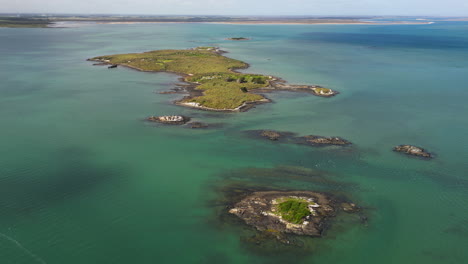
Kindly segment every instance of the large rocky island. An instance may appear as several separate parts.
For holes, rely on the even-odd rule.
[[[248,68],[248,64],[244,62],[223,56],[225,52],[215,47],[200,47],[186,50],[159,50],[141,53],[109,55],[95,57],[88,60],[97,62],[106,65],[120,65],[147,72],[170,72],[183,76],[183,81],[191,84],[184,87],[189,95],[175,103],[179,105],[205,110],[224,111],[241,111],[246,110],[256,104],[270,102],[270,100],[258,93],[263,91],[286,90],[308,92],[317,96],[328,97],[336,95],[336,91],[318,86],[296,85],[288,85],[284,80],[271,76],[241,73],[235,70]]]

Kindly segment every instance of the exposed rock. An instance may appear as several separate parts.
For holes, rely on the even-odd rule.
[[[227,38],[227,40],[239,41],[243,41],[250,40],[249,38],[241,37],[230,37],[232,38]]]
[[[254,192],[237,203],[229,210],[229,213],[235,214],[249,225],[254,227],[258,230],[281,234],[290,233],[300,235],[317,236],[321,236],[326,226],[326,220],[331,217],[335,216],[336,211],[340,208],[331,198],[322,193],[303,191],[292,191],[288,192],[276,191],[268,191],[264,192]],[[300,215],[303,217],[295,221],[286,220],[286,215],[280,209],[282,204],[289,201],[300,201],[307,210]]]
[[[301,137],[298,139],[303,140],[304,140],[306,144],[319,145],[349,145],[353,143],[339,137],[325,137],[313,135],[309,135],[307,136]]]
[[[276,141],[281,137],[283,136],[278,132],[270,130],[262,130],[260,136],[265,137],[271,140]]]
[[[317,86],[318,87],[313,87],[311,88],[314,94],[318,96],[326,97],[330,97],[334,96],[339,93],[338,92],[328,88],[325,88]]]
[[[117,64],[113,64],[113,65],[108,66],[109,69],[116,68],[119,66]]]
[[[184,116],[176,115],[172,115],[170,116],[152,116],[147,118],[147,120],[153,122],[157,122],[167,124],[173,124],[178,125],[188,123],[186,122],[190,121],[190,118]]]
[[[427,158],[432,158],[432,157],[431,153],[427,152],[425,149],[418,147],[410,145],[400,145],[393,148],[394,151],[404,153],[408,155],[410,155]]]
[[[250,130],[245,132],[254,137],[259,138],[264,138],[268,139],[272,141],[280,141],[283,143],[296,144],[300,144],[314,146],[324,146],[333,145],[342,146],[351,145],[352,143],[346,140],[339,137],[327,137],[312,135],[305,136],[299,137],[295,134],[291,132],[280,131],[268,130]]]
[[[336,95],[340,93],[329,88],[325,88],[317,85],[296,85],[288,84],[283,80],[278,78],[273,78],[271,82],[272,89],[273,88],[279,90],[293,91],[302,92],[308,92],[313,94],[314,95],[324,97],[331,97]]]

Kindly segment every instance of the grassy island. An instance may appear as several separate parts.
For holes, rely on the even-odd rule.
[[[316,94],[317,85],[310,88],[307,86],[300,86],[300,89],[289,85],[277,85],[278,79],[265,75],[238,73],[235,69],[244,69],[249,66],[247,63],[223,56],[224,52],[214,47],[199,47],[186,50],[159,50],[141,53],[122,54],[101,56],[89,59],[92,61],[96,61],[100,64],[120,65],[143,71],[152,72],[172,72],[183,76],[184,81],[193,84],[194,88],[190,91],[190,96],[178,101],[177,104],[202,109],[224,111],[239,111],[248,105],[270,101],[263,96],[252,92],[253,90],[270,89],[288,89],[292,90],[309,89],[309,92]]]
[[[359,208],[354,204],[341,199],[330,194],[306,191],[277,191],[273,190],[269,191],[250,192],[251,189],[247,189],[247,196],[239,194],[242,198],[234,198],[235,204],[229,204],[229,213],[236,215],[243,220],[247,224],[254,227],[258,230],[268,232],[270,236],[273,232],[281,242],[282,239],[281,234],[289,233],[319,237],[322,236],[325,228],[330,227],[326,223],[334,217],[337,216],[337,212],[342,211],[350,213],[358,212]]]
[[[179,102],[188,106],[209,108],[220,110],[232,110],[241,107],[244,103],[260,101],[265,99],[262,95],[250,93],[252,89],[262,88],[268,86],[270,77],[260,75],[239,73],[233,70],[247,68],[249,65],[241,61],[223,56],[221,51],[213,47],[198,47],[198,48],[187,50],[160,50],[141,53],[112,55],[95,57],[89,60],[104,62],[110,64],[117,64],[137,69],[142,71],[159,72],[171,72],[183,75],[186,82],[197,84],[196,90],[203,92],[201,96],[186,98]]]

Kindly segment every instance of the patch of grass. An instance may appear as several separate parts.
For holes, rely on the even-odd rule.
[[[243,92],[241,88],[246,86],[244,85],[246,84],[230,82],[226,82],[221,80],[216,80],[209,82],[207,82],[197,87],[197,89],[204,90],[204,95],[190,99],[186,102],[194,102],[198,103],[203,106],[218,109],[233,109],[240,106],[244,103],[250,101],[256,101],[260,100],[264,98],[263,96],[257,94],[247,93]]]
[[[318,87],[317,88],[313,88],[315,92],[316,91],[318,93],[330,93],[331,91],[332,90],[328,88]]]
[[[160,50],[141,53],[124,54],[101,56],[93,58],[91,60],[105,61],[112,64],[117,64],[137,68],[144,71],[151,71],[158,72],[162,71],[171,72],[187,75],[184,80],[200,84],[196,89],[203,90],[203,95],[198,97],[188,99],[184,102],[194,102],[198,103],[202,106],[217,109],[234,109],[249,101],[257,101],[265,98],[260,95],[248,92],[253,89],[265,87],[269,85],[269,77],[255,74],[245,74],[232,71],[234,69],[245,68],[249,65],[239,60],[233,59],[223,56],[216,52],[216,47],[199,47],[191,50]]]
[[[277,209],[282,218],[287,221],[295,224],[299,224],[303,222],[303,219],[307,216],[311,214],[310,210],[308,208],[309,203],[305,201],[296,199],[286,199],[288,200],[282,202],[278,204]]]
[[[160,50],[141,53],[123,54],[103,56],[92,58],[95,59],[99,59],[108,60],[112,63],[117,64],[126,65],[147,71],[166,71],[184,74],[203,74],[219,72],[230,72],[231,69],[248,67],[246,63],[233,59],[222,56],[209,50],[201,50]],[[163,67],[159,65],[163,63]]]

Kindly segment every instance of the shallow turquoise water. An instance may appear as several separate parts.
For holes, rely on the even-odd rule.
[[[468,152],[463,138],[468,134],[467,108],[468,58],[468,23],[441,23],[430,25],[367,26],[363,25],[226,25],[204,24],[94,25],[76,28],[44,29],[0,29],[0,121],[0,256],[3,263],[287,263],[293,254],[297,263],[463,263],[467,261],[468,223],[467,201],[468,179]],[[143,73],[123,68],[108,70],[104,67],[92,67],[87,58],[99,55],[171,48],[189,48],[203,45],[217,45],[230,52],[228,56],[251,63],[247,71],[279,76],[293,83],[318,84],[341,91],[339,96],[328,99],[287,92],[267,94],[275,103],[262,105],[246,113],[234,114],[210,113],[183,108],[170,104],[180,95],[161,95],[156,92],[171,89],[178,79],[176,75]],[[369,219],[366,226],[353,219],[336,222],[324,238],[308,240],[313,253],[282,252],[271,254],[260,253],[242,241],[250,229],[219,217],[222,207],[211,201],[219,196],[217,189],[238,179],[266,187],[323,190],[343,193],[365,207]],[[291,131],[301,135],[312,134],[343,137],[355,143],[352,148],[313,148],[264,142],[247,137],[243,131],[251,129],[273,129]],[[184,114],[201,121],[220,125],[207,131],[147,124],[141,120],[151,114]],[[391,152],[396,144],[412,144],[424,146],[438,155],[431,161],[410,158]],[[320,171],[333,182],[324,185],[311,179]],[[223,39],[232,36],[253,37],[249,42],[231,42]],[[283,166],[293,167],[292,172],[277,171]],[[307,171],[301,178],[295,170]]]

